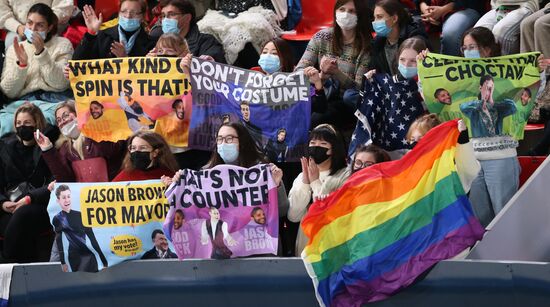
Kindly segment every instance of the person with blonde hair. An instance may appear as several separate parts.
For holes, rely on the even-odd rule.
[[[180,36],[174,33],[165,33],[160,36],[155,47],[146,56],[154,56],[177,57],[183,57],[190,53],[189,47],[186,40]]]
[[[108,181],[114,178],[119,171],[122,160],[125,141],[113,142],[97,142],[83,135],[78,128],[77,117],[74,100],[69,100],[59,104],[55,111],[55,116],[57,125],[60,130],[62,135],[54,145],[48,137],[43,134],[37,139],[37,143],[42,151],[42,156],[48,165],[56,180],[60,182],[87,182]],[[93,168],[93,172],[88,171],[91,166]]]
[[[477,176],[481,168],[474,154],[474,150],[468,135],[468,129],[463,120],[459,120],[457,127],[460,132],[458,139],[458,142],[455,159],[455,163],[457,167],[457,173],[460,179],[465,192],[468,193],[474,180]],[[407,133],[407,139],[413,148],[424,136],[431,129],[441,124],[440,120],[436,114],[433,113],[422,116],[416,119],[411,125]]]

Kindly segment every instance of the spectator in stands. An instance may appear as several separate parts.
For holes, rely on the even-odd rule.
[[[145,56],[151,56],[174,57],[184,57],[190,53],[188,45],[185,39],[178,35],[174,33],[165,33],[160,36],[155,47]]]
[[[289,193],[289,204],[288,219],[293,222],[300,222],[307,212],[309,205],[314,199],[325,196],[337,189],[344,183],[350,174],[350,170],[346,166],[346,155],[345,146],[341,136],[332,125],[323,124],[316,127],[311,131],[308,152],[308,157],[301,157],[302,171],[294,181],[291,189]],[[300,228],[296,244],[296,255],[300,255],[308,240]]]
[[[269,75],[275,72],[292,72],[294,69],[294,57],[290,45],[284,40],[280,38],[274,38],[266,43],[262,49],[258,63],[260,67],[253,67],[252,70],[256,70]],[[311,112],[321,114],[325,112],[327,108],[327,102],[323,85],[319,72],[315,67],[309,66],[304,69],[304,73],[309,79],[314,89],[314,93],[311,98]],[[270,158],[271,162],[276,160]]]
[[[93,182],[110,181],[115,177],[120,169],[125,142],[121,141],[115,143],[111,142],[97,142],[84,136],[80,131],[78,127],[75,106],[75,102],[71,100],[59,104],[56,109],[55,113],[56,121],[62,135],[54,146],[48,137],[41,132],[37,142],[42,151],[42,156],[58,182]]]
[[[483,58],[501,56],[501,49],[498,43],[496,42],[495,37],[492,32],[488,29],[484,27],[475,27],[468,30],[464,32],[463,40],[463,44],[461,48],[462,53],[465,58]]]
[[[7,33],[5,40],[6,44],[5,45],[6,50],[11,46],[15,38],[22,40],[24,39],[26,35],[25,30],[26,28],[29,9],[37,3],[42,3],[52,9],[60,25],[66,25],[73,13],[74,7],[73,0],[27,0],[23,1],[19,0],[0,0],[0,29],[5,29]],[[57,32],[52,33],[57,35]]]
[[[361,120],[359,121],[354,134],[357,139],[362,139],[361,135],[365,135],[363,121],[368,121],[371,128],[370,137],[362,141],[363,144],[370,139],[376,145],[387,151],[392,159],[399,159],[409,148],[404,141],[407,129],[417,117],[423,114],[425,110],[422,97],[418,91],[417,74],[417,55],[427,48],[424,39],[417,37],[407,38],[401,45],[397,53],[398,69],[398,74],[392,76],[388,74],[378,74],[376,70],[371,70],[365,74],[366,81],[362,90],[367,93],[380,93],[380,96],[365,95],[358,105],[358,116]],[[353,141],[349,149],[354,150]],[[381,99],[382,95],[390,99]]]
[[[456,56],[460,55],[460,43],[462,36],[465,31],[473,26],[484,12],[484,1],[474,0],[455,1],[451,0],[420,0],[419,5],[422,19],[426,25],[442,25],[441,36],[441,53]]]
[[[387,73],[393,75],[398,73],[398,57],[397,53],[400,45],[405,39],[415,36],[419,36],[427,40],[427,35],[422,25],[415,23],[411,18],[403,5],[398,0],[382,0],[377,2],[374,11],[374,20],[373,25],[376,35],[373,45],[371,60],[369,64],[369,69],[375,69],[380,73]]]
[[[257,70],[269,75],[276,72],[292,72],[294,69],[294,57],[290,45],[284,40],[280,38],[274,38],[266,43],[263,47],[258,62],[259,67],[252,68],[253,70]]]
[[[546,57],[550,57],[550,44],[549,40],[550,34],[550,3],[547,3],[545,7],[531,15],[523,19],[521,23],[521,40],[520,49],[522,53],[524,52],[541,51]]]
[[[501,45],[501,50],[503,55],[518,53],[520,49],[519,34],[520,36],[520,25],[521,21],[538,10],[539,6],[538,0],[492,0],[491,3],[492,9],[481,17],[476,24],[475,27],[484,27],[492,31],[497,41]]]
[[[390,157],[386,151],[379,147],[375,145],[369,144],[371,145],[361,145],[356,148],[352,163],[350,164],[351,168],[351,173],[354,173],[362,169],[373,165],[379,163],[390,161]]]
[[[84,36],[80,44],[76,49],[73,58],[74,60],[93,59],[99,59],[132,56],[144,56],[156,45],[156,39],[149,36],[144,26],[144,16],[147,5],[145,0],[121,0],[119,10],[118,25],[103,30],[99,30],[103,20],[102,14],[96,15],[94,9],[88,5],[84,6],[82,14],[87,28],[87,32]]]
[[[542,68],[540,62],[541,60],[547,62],[544,66],[547,81],[546,86],[539,98],[539,105],[550,105],[550,81],[550,71],[545,67],[549,64],[550,52],[550,3],[547,3],[545,7],[526,18],[521,23],[521,44],[520,48],[521,52],[540,51],[546,59],[539,60],[539,67]]]
[[[470,120],[470,126],[472,130],[472,142],[476,158],[480,161],[481,171],[472,184],[469,196],[477,216],[485,227],[505,205],[515,193],[519,186],[519,180],[520,168],[516,150],[518,142],[509,135],[503,133],[502,126],[503,118],[516,112],[515,103],[509,99],[499,102],[493,100],[494,84],[491,76],[483,76],[480,80],[480,93],[479,100],[460,104],[460,109]]]
[[[480,170],[480,165],[475,156],[473,148],[468,135],[468,130],[466,125],[463,120],[458,120],[457,127],[460,133],[458,139],[458,143],[455,155],[455,161],[457,169],[457,173],[460,179],[465,192],[468,193],[473,181],[477,176]],[[441,123],[441,122],[437,115],[432,113],[424,115],[415,120],[409,129],[407,135],[407,139],[413,146],[420,141],[427,132]],[[474,205],[474,210],[479,218],[476,208]]]
[[[47,261],[53,239],[40,235],[51,231],[50,220],[46,209],[48,204],[50,193],[47,185],[54,180],[45,162],[40,156],[40,149],[36,144],[34,136],[37,129],[55,138],[55,129],[50,129],[40,109],[31,103],[25,103],[16,110],[14,123],[16,135],[6,140],[0,150],[0,201],[2,208],[0,212],[0,235],[4,238],[2,255],[6,260],[18,262]]]
[[[254,144],[254,141],[246,128],[241,123],[232,123],[222,124],[216,135],[216,147],[213,151],[210,159],[203,169],[209,169],[221,164],[228,164],[235,165],[247,168],[251,167],[260,163],[266,163],[267,161],[263,154],[257,148]],[[288,209],[288,199],[285,187],[282,181],[283,174],[282,170],[275,165],[271,163],[271,170],[274,182],[278,187],[278,199],[279,217],[285,217]]]
[[[138,131],[128,138],[128,152],[124,158],[121,171],[112,181],[128,181],[154,179],[158,179],[165,176],[172,177],[178,168],[177,163],[167,143],[159,134],[149,131]]]
[[[163,33],[174,33],[178,34],[187,41],[191,53],[196,56],[201,56],[206,59],[213,60],[217,62],[225,63],[225,54],[222,46],[212,35],[201,33],[200,32],[196,23],[195,7],[189,0],[163,0],[161,3],[162,10],[161,17],[161,26],[152,27],[151,34],[154,37],[158,37]]]
[[[297,66],[295,70],[302,70],[308,67],[319,67],[323,84],[330,93],[327,97],[336,103],[330,103],[327,111],[321,114],[314,113],[312,117],[312,126],[321,123],[331,122],[341,126],[346,126],[353,118],[353,107],[341,103],[344,91],[351,88],[358,88],[367,69],[370,60],[371,38],[371,14],[364,1],[354,0],[337,0],[334,7],[334,26],[330,28],[321,30],[314,35],[308,44],[307,48]]]
[[[172,105],[174,112],[156,120],[153,130],[163,136],[167,141],[178,142],[187,142],[190,117],[185,115],[186,102],[181,99],[175,99]],[[166,33],[161,35],[155,48],[149,52],[147,56],[183,57],[185,64],[182,68],[189,77],[190,53],[187,43],[184,38],[175,33]],[[197,169],[201,167],[206,163],[208,156],[200,151],[191,150],[186,147],[169,146],[178,164],[180,169],[187,168]]]
[[[204,167],[204,169],[209,169],[221,164],[229,164],[236,165],[247,168],[251,167],[260,163],[266,163],[267,160],[254,144],[252,137],[242,123],[228,123],[222,125],[219,129],[216,135],[216,147],[209,161]],[[288,207],[288,202],[284,185],[282,182],[282,171],[272,163],[271,168],[273,178],[278,187],[279,199],[279,212],[281,217],[285,215]]]
[[[14,44],[8,48],[0,84],[2,90],[10,100],[42,100],[52,102],[57,102],[72,97],[69,87],[69,81],[63,77],[63,68],[74,52],[72,46],[67,39],[57,36],[57,28],[58,24],[57,17],[49,6],[39,3],[34,5],[29,9],[25,28],[26,42],[18,43],[16,37],[12,38]]]

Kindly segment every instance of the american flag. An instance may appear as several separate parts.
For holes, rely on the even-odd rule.
[[[372,143],[388,151],[410,148],[406,139],[407,131],[414,120],[424,113],[424,109],[421,96],[418,92],[417,82],[414,80],[404,80],[396,76],[393,77],[387,74],[375,74],[371,81],[365,81],[358,108],[355,114],[358,120],[355,130],[352,136],[349,151],[350,157],[355,151],[356,147],[362,144],[368,145]]]

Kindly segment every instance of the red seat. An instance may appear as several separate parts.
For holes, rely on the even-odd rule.
[[[544,129],[544,124],[527,124],[524,129],[524,130],[528,131]]]
[[[95,0],[95,10],[96,14],[102,13],[103,19],[104,22],[110,20],[114,15],[118,13],[120,1],[118,0]]]
[[[521,167],[520,180],[520,188],[529,178],[543,162],[546,158],[546,156],[518,156],[518,159]]]
[[[313,35],[321,29],[331,27],[333,24],[333,13],[335,0],[325,0],[321,1],[313,0],[302,0],[302,16],[300,21],[295,28],[296,34],[283,34],[282,38],[286,40],[297,41],[309,41]]]

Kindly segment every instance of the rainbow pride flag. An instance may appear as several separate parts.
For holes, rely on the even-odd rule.
[[[321,306],[357,306],[386,298],[410,284],[421,274],[437,262],[454,256],[481,239],[484,230],[474,215],[457,173],[454,159],[458,136],[457,121],[449,121],[429,131],[413,150],[404,156],[401,160],[378,164],[356,173],[340,188],[324,200],[313,203],[302,222],[302,227],[309,241],[302,254],[306,269],[314,283],[317,297]]]

